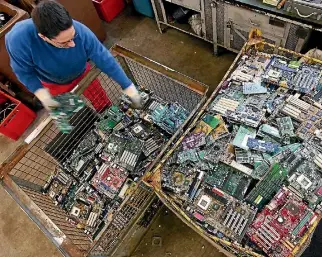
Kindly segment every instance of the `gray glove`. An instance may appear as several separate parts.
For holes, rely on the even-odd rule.
[[[138,91],[133,83],[130,86],[125,89],[124,90],[123,92],[129,97],[132,102],[132,103],[131,107],[137,109],[142,109],[143,107],[141,100],[141,97]]]
[[[56,101],[55,101],[47,88],[41,88],[34,92],[36,97],[40,100],[45,109],[50,110],[59,106],[60,104]]]

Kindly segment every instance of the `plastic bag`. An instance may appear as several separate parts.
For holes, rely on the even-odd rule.
[[[194,14],[196,15],[192,15],[189,19],[189,23],[191,27],[194,32],[195,33],[199,36],[201,36],[202,32],[202,28],[201,15],[199,14]]]

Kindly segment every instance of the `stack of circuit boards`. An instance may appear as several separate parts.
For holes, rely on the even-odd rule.
[[[68,135],[64,135],[64,140],[56,139],[46,148],[48,152],[56,158],[58,149],[62,151],[61,157],[57,158],[60,163],[60,167],[50,179],[44,188],[44,192],[49,194],[49,197],[67,213],[70,222],[82,230],[91,238],[96,238],[108,223],[121,205],[128,197],[135,184],[149,167],[175,132],[184,122],[190,113],[177,103],[168,103],[157,97],[152,92],[142,89],[141,96],[144,108],[140,110],[130,108],[130,101],[125,96],[121,97],[119,105],[114,105],[101,114],[92,126],[86,126],[86,120],[79,118],[73,118],[82,121],[75,128],[78,132],[71,131]],[[86,133],[79,140],[71,138],[75,136],[79,138],[81,126],[87,127]],[[122,219],[120,226],[125,226],[129,221],[125,213],[117,219]],[[65,145],[73,141],[72,151],[66,151],[66,147],[56,147],[57,144]]]
[[[211,103],[201,115],[198,121],[191,125],[189,132],[166,161],[161,172],[161,185],[164,193],[174,199],[174,203],[200,227],[209,234],[240,247],[254,251],[263,256],[278,257],[289,257],[300,251],[310,233],[315,229],[321,215],[322,187],[322,102],[321,66],[302,63],[279,56],[256,51],[244,54],[226,80],[222,83],[221,87]]]
[[[85,104],[78,96],[71,93],[64,93],[66,94],[59,95],[54,98],[60,105],[56,108],[54,108],[50,110],[50,114],[53,119],[55,122],[58,129],[63,133],[70,133],[74,127],[70,124],[70,120],[73,115],[78,112],[83,108]]]

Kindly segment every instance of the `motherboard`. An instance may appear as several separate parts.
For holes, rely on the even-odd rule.
[[[167,142],[188,117],[189,112],[177,103],[168,103],[154,95],[151,91],[141,88],[140,92],[142,100],[143,109],[132,109],[130,100],[125,95],[120,98],[118,105],[112,105],[100,114],[92,113],[89,107],[79,106],[82,110],[76,113],[73,108],[68,114],[75,113],[71,121],[73,125],[73,120],[80,121],[68,134],[61,133],[46,147],[46,151],[59,161],[59,167],[42,190],[51,198],[53,202],[64,210],[67,214],[69,222],[85,232],[90,239],[95,239],[108,224],[113,216],[128,198],[136,183],[153,163]],[[127,225],[128,219],[121,220],[119,226]],[[89,117],[94,117],[90,120],[86,117],[81,116],[90,113]],[[76,99],[69,95],[67,99]]]
[[[190,127],[190,132],[184,137],[164,164],[161,171],[161,186],[164,193],[170,196],[174,201],[196,225],[211,235],[254,251],[264,256],[277,257],[290,257],[301,249],[306,233],[315,227],[321,215],[322,191],[322,108],[320,102],[322,83],[322,67],[316,64],[306,64],[282,56],[256,51],[243,54],[228,77],[221,85],[211,102],[200,115],[199,119]]]
[[[295,195],[287,188],[283,187],[273,198],[257,216],[253,223],[250,226],[247,232],[251,239],[263,249],[269,256],[278,257],[287,257],[291,255],[296,245],[300,243],[301,239],[312,225],[318,218],[317,214],[312,211],[303,200]]]

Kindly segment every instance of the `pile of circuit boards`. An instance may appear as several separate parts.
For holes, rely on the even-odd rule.
[[[92,124],[88,126],[89,121],[81,117],[73,117],[72,120],[79,120],[78,125],[68,134],[59,135],[50,143],[46,149],[59,163],[60,167],[50,179],[44,188],[44,193],[48,194],[51,199],[67,213],[70,222],[82,230],[91,238],[96,238],[106,226],[121,205],[128,197],[135,184],[149,167],[175,132],[184,122],[190,113],[177,103],[167,103],[147,90],[141,89],[140,93],[144,109],[137,110],[130,107],[131,103],[126,96],[122,96],[118,105],[113,105],[101,114],[95,113],[94,117],[100,118],[91,120]],[[117,226],[125,226],[129,221],[124,214],[121,224]],[[85,106],[81,111],[74,115],[78,116],[84,114],[89,107]],[[58,155],[57,151],[61,150],[62,154]]]
[[[322,187],[322,111],[321,99],[322,93],[321,75],[322,67],[298,62],[281,56],[257,52],[251,52],[243,55],[228,79],[224,81],[214,99],[165,163],[161,175],[161,185],[164,192],[199,226],[210,234],[237,245],[252,249],[263,256],[278,257],[287,257],[300,250],[308,234],[315,228],[321,215]]]

